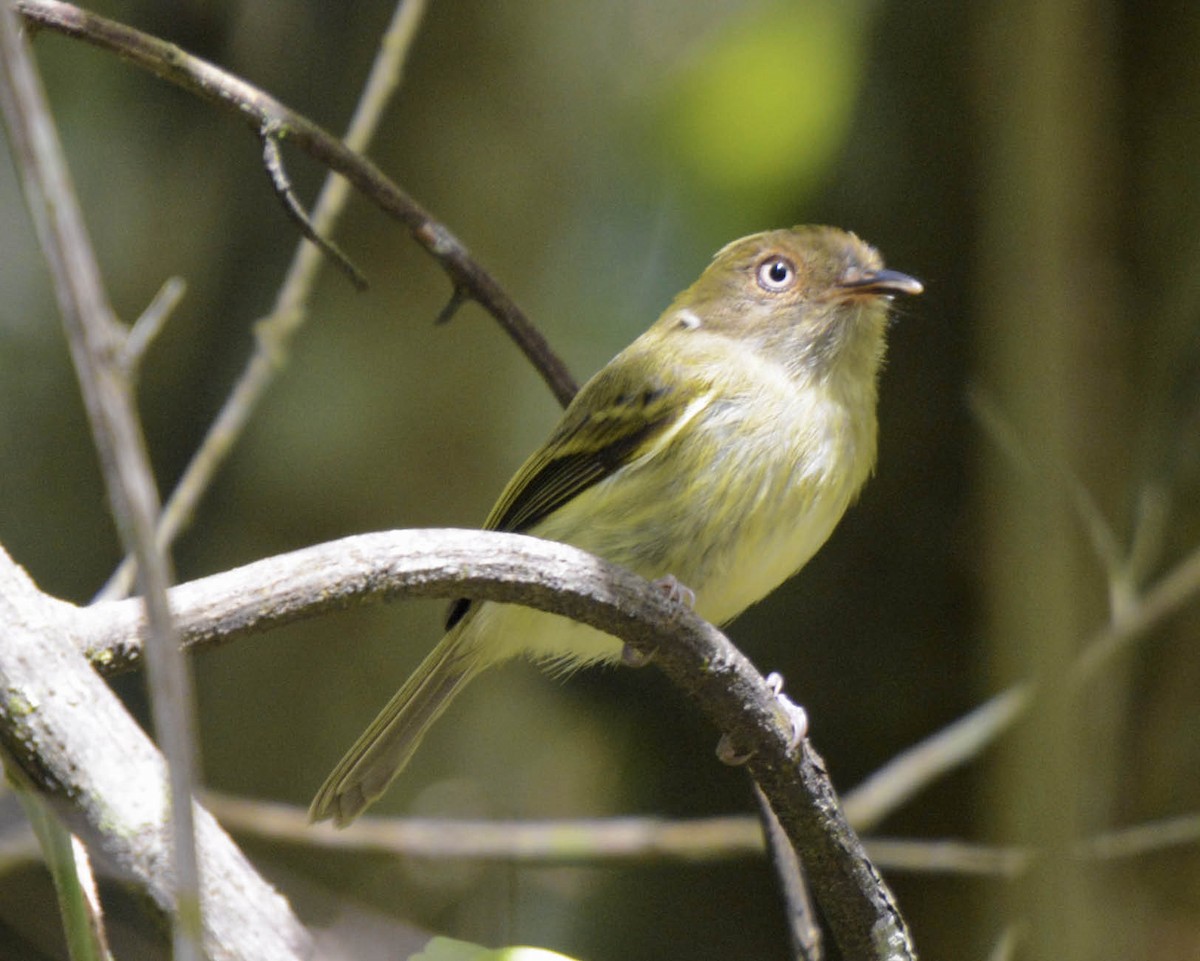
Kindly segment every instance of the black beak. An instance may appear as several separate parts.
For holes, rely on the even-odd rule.
[[[893,295],[901,294],[910,295],[920,295],[924,289],[921,282],[912,276],[891,269],[881,269],[876,271],[867,271],[854,278],[843,280],[838,287],[853,295],[864,294]]]

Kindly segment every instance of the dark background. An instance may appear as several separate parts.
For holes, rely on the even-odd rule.
[[[1200,218],[1200,6],[1162,2],[715,2],[631,0],[600,4],[434,0],[371,156],[460,237],[524,307],[581,380],[634,338],[727,240],[763,228],[824,221],[855,230],[928,290],[900,308],[883,379],[878,473],[821,555],[729,632],[762,669],[783,672],[840,787],[849,788],[895,754],[1017,680],[1041,678],[1032,719],[975,764],[930,788],[883,826],[887,835],[1031,845],[1049,855],[1021,880],[891,875],[925,958],[983,958],[1013,919],[1022,919],[1021,956],[1167,958],[1200,955],[1200,878],[1194,846],[1106,866],[1074,861],[1064,839],[1196,810],[1200,802],[1200,674],[1194,606],[1161,625],[1078,696],[1063,691],[1062,670],[1089,637],[1200,541],[1197,482],[1200,465]],[[479,524],[505,480],[554,423],[558,408],[538,378],[476,305],[435,329],[449,282],[397,225],[356,199],[336,237],[373,283],[362,296],[327,268],[285,368],[175,552],[180,580],[357,531]],[[185,277],[189,293],[147,359],[138,394],[162,490],[170,490],[243,365],[298,240],[260,170],[258,143],[237,119],[82,44],[41,34],[35,46],[115,308],[132,321],[168,275]],[[489,817],[694,816],[752,810],[745,777],[712,759],[716,736],[654,670],[582,673],[561,684],[516,664],[482,678],[442,722],[376,813],[450,813]],[[408,863],[243,840],[253,858],[287,884],[312,883],[322,924],[349,902],[480,943],[536,943],[584,958],[787,958],[778,896],[765,864],[529,869]],[[341,753],[438,636],[439,603],[375,607],[242,642],[196,660],[206,784],[218,790],[304,805]],[[120,557],[55,308],[10,163],[0,166],[0,541],[48,592],[83,603],[104,583]],[[336,132],[343,131],[392,8],[386,3],[99,3],[95,9],[213,60]],[[0,921],[52,954],[52,900],[24,903],[40,872],[27,866],[0,876]],[[1145,558],[1130,571],[1096,556],[1079,507],[1083,491],[1110,528],[1119,561],[1139,532]],[[290,173],[311,198],[323,172],[289,151]],[[142,710],[139,679],[118,686]]]

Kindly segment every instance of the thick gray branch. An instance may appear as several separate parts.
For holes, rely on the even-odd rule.
[[[146,894],[163,913],[173,910],[173,886],[169,868],[168,783],[162,756],[79,652],[83,640],[73,632],[83,620],[80,610],[43,594],[0,548],[0,747],[17,772],[42,791],[69,828],[84,838],[97,860]],[[308,958],[310,939],[282,896],[262,880],[206,810],[193,806],[202,880],[203,948],[211,961]]]
[[[815,894],[846,959],[907,958],[915,954],[889,891],[845,821],[822,761],[807,741],[792,749],[791,732],[766,681],[719,631],[639,577],[569,546],[513,534],[460,530],[408,530],[354,536],[264,560],[173,588],[169,600],[187,646],[209,648],[240,636],[373,600],[409,597],[470,597],[519,603],[565,615],[605,631],[654,656],[655,663],[696,702],[715,726],[751,757],[747,765],[803,858]],[[72,612],[73,630],[98,668],[112,672],[137,664],[143,628],[139,604],[132,600],[99,604]]]

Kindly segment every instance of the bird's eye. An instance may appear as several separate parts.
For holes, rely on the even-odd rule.
[[[792,287],[796,279],[796,270],[794,264],[789,260],[781,256],[772,256],[762,262],[759,266],[757,272],[757,280],[761,288],[769,292],[781,292]]]

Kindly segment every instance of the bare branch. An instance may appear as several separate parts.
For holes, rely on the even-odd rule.
[[[494,317],[532,363],[561,404],[566,404],[576,391],[574,380],[544,338],[496,281],[475,259],[462,242],[369,161],[308,119],[243,80],[169,43],[57,0],[16,0],[16,7],[31,23],[86,41],[241,116],[257,134],[269,127],[323,164],[347,178],[362,194],[406,226],[415,240],[438,261],[455,288],[461,288]]]
[[[1197,548],[1142,594],[1117,622],[1112,623],[1091,638],[1081,656],[1073,667],[1071,681],[1076,685],[1083,685],[1101,668],[1166,617],[1200,596],[1200,548]]]
[[[181,300],[186,290],[186,283],[179,277],[170,277],[162,286],[130,329],[122,347],[119,363],[126,376],[131,382],[135,381],[145,354],[169,317]]]
[[[791,724],[781,715],[773,688],[717,629],[672,601],[646,580],[567,545],[514,534],[461,530],[411,530],[358,535],[257,562],[174,588],[170,601],[187,646],[211,647],[236,637],[372,600],[417,597],[468,597],[524,604],[579,620],[654,655],[654,663],[697,704],[712,723],[750,755],[747,765],[803,859],[817,899],[845,958],[911,958],[915,953],[893,898],[844,817],[821,760],[807,740],[794,747]],[[105,603],[73,611],[74,633],[103,670],[127,669],[138,661],[143,629],[140,612],[131,600]]]
[[[872,774],[846,795],[842,802],[847,816],[859,831],[869,831],[893,811],[901,807],[916,794],[949,771],[973,759],[1011,725],[1028,708],[1030,693],[1026,687],[1020,685],[994,697],[966,715],[898,755]]]
[[[1173,818],[1159,820],[1107,832],[1082,842],[1078,846],[1078,856],[1102,860],[1114,860],[1133,857],[1181,845],[1194,845],[1200,842],[1200,814],[1193,813]]]
[[[268,127],[259,132],[263,148],[263,162],[275,192],[288,216],[292,219],[301,234],[337,265],[359,291],[365,291],[368,286],[367,279],[348,257],[334,242],[323,237],[316,229],[295,193],[293,186],[284,166],[279,144],[277,131]]]
[[[98,866],[139,889],[164,914],[174,911],[175,897],[169,850],[168,778],[163,758],[107,685],[79,654],[80,640],[71,634],[78,609],[41,594],[25,573],[0,548],[0,746],[10,771],[39,789],[61,819],[87,842]],[[194,805],[198,855],[202,866],[203,946],[210,961],[259,961],[264,958],[295,961],[310,958],[310,938],[281,896],[255,873],[242,854],[206,811]]]
[[[1022,848],[993,846],[950,840],[870,838],[864,842],[875,862],[890,871],[917,873],[930,873],[1010,879],[1020,876],[1029,866],[1032,859],[1030,852]]]
[[[798,961],[821,961],[824,955],[822,934],[802,863],[795,848],[791,843],[762,790],[755,783],[754,792],[758,807],[763,837],[782,892],[793,952]]]
[[[550,865],[677,860],[691,863],[763,855],[762,830],[756,819],[743,816],[718,817],[680,821],[643,817],[627,817],[540,822],[422,818],[393,818],[365,815],[343,829],[329,823],[311,824],[306,807],[250,800],[211,793],[205,794],[205,806],[230,830],[273,840],[340,850],[431,858],[463,858]]]
[[[159,503],[131,391],[120,362],[125,333],[116,320],[106,294],[41,85],[17,17],[9,5],[0,6],[0,103],[26,198],[51,275],[67,339],[97,449],[112,513],[126,550],[138,558],[151,640],[146,661],[154,726],[168,762],[173,835],[171,861],[175,889],[173,923],[175,956],[183,961],[201,957],[200,887],[191,802],[196,764],[192,689],[188,665],[181,655],[165,593],[171,578],[169,560],[155,543],[154,529]]]

